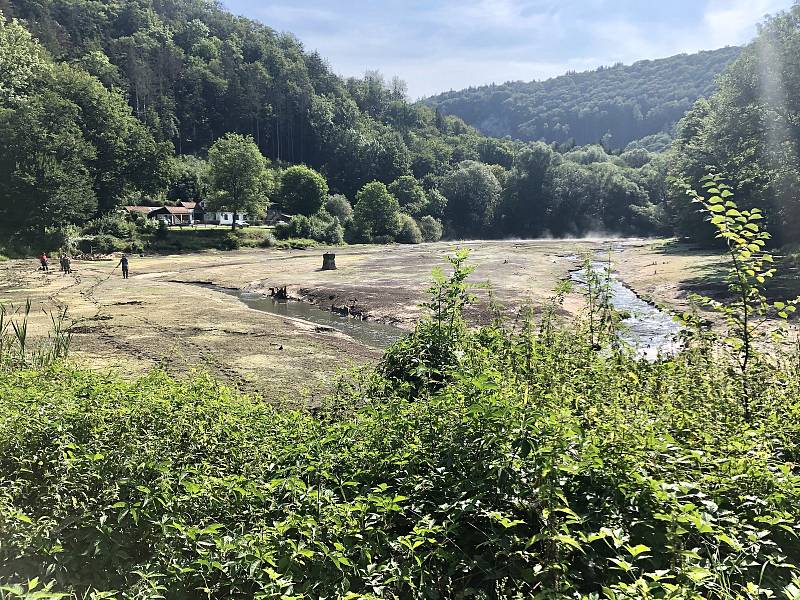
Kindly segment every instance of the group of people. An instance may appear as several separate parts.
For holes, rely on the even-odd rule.
[[[69,274],[72,272],[71,265],[71,258],[63,252],[59,258],[60,267],[60,271],[65,274]],[[40,268],[42,271],[49,272],[49,263],[50,259],[44,251],[39,258],[40,262]]]
[[[59,259],[60,267],[60,271],[65,274],[69,274],[72,273],[71,264],[71,258],[66,253],[62,253]],[[126,279],[129,277],[129,261],[127,255],[123,254],[117,267],[121,267],[123,278]],[[44,251],[39,258],[40,262],[40,269],[45,272],[49,272],[49,263],[50,259]]]

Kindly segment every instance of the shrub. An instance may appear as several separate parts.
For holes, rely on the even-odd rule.
[[[343,242],[344,236],[344,231],[338,219],[330,215],[324,209],[310,217],[303,215],[295,215],[288,224],[277,224],[274,230],[276,235],[279,239],[302,238],[333,244],[339,244]]]
[[[426,215],[421,218],[418,223],[421,233],[423,241],[428,242],[435,242],[441,239],[443,231],[442,222],[430,215]]]
[[[59,228],[53,228],[46,230],[45,237],[44,246],[54,251],[65,252],[72,254],[78,249],[78,240],[80,236],[80,230],[74,225],[66,225]]]
[[[124,214],[120,212],[114,212],[102,216],[88,222],[83,229],[83,233],[89,235],[109,235],[117,238],[124,239],[131,238],[135,233],[136,229],[134,223]]]
[[[78,241],[78,247],[80,251],[88,254],[92,253],[97,254],[110,254],[116,252],[121,251],[125,248],[126,242],[110,235],[103,234],[88,238],[83,238]]]
[[[95,590],[115,590],[114,597],[203,597],[392,598],[670,598],[675,599],[796,598],[800,504],[800,378],[796,353],[758,372],[758,392],[748,424],[738,400],[739,386],[724,356],[693,351],[650,363],[609,347],[595,352],[580,321],[544,337],[530,321],[519,332],[499,325],[472,331],[464,327],[462,309],[471,302],[463,254],[453,258],[453,277],[437,276],[427,306],[429,313],[416,330],[389,350],[377,371],[346,382],[316,412],[287,410],[231,392],[207,378],[175,381],[160,371],[133,382],[64,367],[0,374],[0,531],[0,588],[12,596],[51,597],[37,588],[72,598],[105,597]]]
[[[156,232],[155,234],[157,238],[161,240],[165,240],[169,235],[169,227],[165,221],[159,219],[158,222]]]
[[[336,245],[342,244],[344,241],[344,229],[340,223],[338,218],[334,217],[332,221],[325,225],[322,234],[322,239],[318,240],[329,244]]]
[[[220,249],[228,251],[241,249],[242,244],[242,238],[240,234],[233,232],[227,232],[220,242]]]
[[[276,244],[276,239],[272,232],[267,232],[263,237],[258,244],[259,247],[266,248],[273,248]]]
[[[353,214],[353,208],[351,204],[345,196],[340,194],[336,194],[328,197],[324,207],[327,213],[334,217],[338,218],[341,224],[345,224],[349,222]]]
[[[146,247],[144,242],[138,238],[134,240],[130,241],[123,247],[123,251],[130,254],[141,254],[145,252]]]
[[[401,214],[400,217],[401,225],[400,230],[395,238],[395,241],[405,244],[420,244],[423,240],[422,235],[419,227],[414,219],[410,216],[406,214]]]

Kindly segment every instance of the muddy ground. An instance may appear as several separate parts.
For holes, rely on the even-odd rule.
[[[269,288],[288,286],[289,296],[329,309],[344,307],[375,320],[409,329],[420,315],[419,303],[424,299],[433,268],[446,265],[443,257],[457,245],[445,242],[415,246],[355,246],[335,249],[338,271],[321,271],[323,250],[249,250],[131,258],[131,278],[123,281],[116,261],[74,261],[72,275],[39,272],[35,260],[0,262],[0,292],[3,303],[19,306],[27,299],[33,300],[32,335],[46,335],[48,319],[44,312],[67,306],[73,334],[72,355],[81,365],[137,376],[159,364],[179,377],[200,369],[245,391],[256,392],[274,401],[312,402],[329,389],[332,374],[344,368],[371,363],[379,358],[380,352],[337,332],[305,322],[250,309],[233,296],[197,283],[268,293]],[[679,310],[688,306],[687,293],[718,268],[718,256],[664,241],[626,240],[610,241],[529,241],[463,242],[459,246],[470,248],[474,283],[490,282],[492,295],[511,319],[524,306],[542,307],[558,281],[579,266],[585,252],[610,253],[621,279],[644,297]],[[472,315],[477,322],[488,319],[488,290],[480,289],[481,305]],[[563,309],[570,314],[581,310],[582,300],[576,292],[568,298]]]

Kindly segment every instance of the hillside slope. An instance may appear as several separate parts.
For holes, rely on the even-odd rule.
[[[508,136],[527,141],[539,140],[582,145],[601,142],[615,148],[623,148],[632,141],[659,134],[669,133],[674,125],[698,99],[713,92],[715,78],[739,55],[741,48],[728,47],[689,55],[683,54],[663,59],[639,61],[629,66],[617,65],[580,73],[571,73],[541,82],[513,82],[449,92],[427,99],[425,103],[438,108],[446,114],[458,116],[487,135],[498,137]]]

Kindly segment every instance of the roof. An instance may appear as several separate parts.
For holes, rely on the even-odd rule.
[[[166,213],[176,215],[191,215],[192,211],[182,206],[164,206],[156,208],[153,212],[157,212],[160,214]]]
[[[171,214],[178,215],[182,215],[180,214],[187,215],[193,213],[189,208],[182,206],[165,206],[164,208]]]
[[[152,211],[157,209],[159,207],[143,206],[125,206],[124,208],[129,212],[134,212],[148,214]]]
[[[179,204],[183,207],[191,210],[196,208],[198,203],[194,202],[184,201],[180,201]]]

